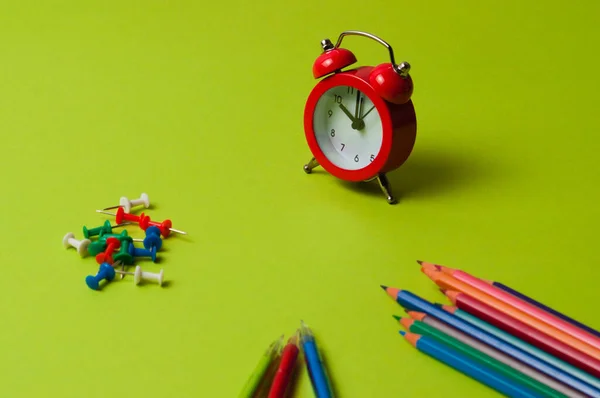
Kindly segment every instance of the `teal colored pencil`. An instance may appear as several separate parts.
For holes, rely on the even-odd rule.
[[[544,361],[573,376],[599,389],[600,389],[600,379],[597,378],[561,360],[554,356],[531,345],[520,339],[515,337],[484,321],[468,313],[453,306],[443,305],[442,308],[469,323],[507,342],[537,358]]]

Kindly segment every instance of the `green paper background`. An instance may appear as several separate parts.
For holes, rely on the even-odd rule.
[[[433,284],[418,271],[417,258],[460,268],[481,277],[501,281],[597,328],[598,287],[598,174],[599,168],[598,53],[600,3],[594,1],[548,2],[508,0],[502,1],[340,2],[308,0],[303,2],[81,1],[68,0],[49,2],[3,2],[0,6],[0,111],[2,194],[0,337],[0,394],[4,397],[236,397],[266,346],[281,334],[292,335],[302,319],[314,330],[339,397],[433,396],[444,390],[447,396],[493,397],[498,394],[416,351],[400,338],[392,315],[404,312],[378,288],[381,283],[407,289],[428,299],[445,302]],[[398,61],[411,62],[418,127],[416,148],[406,164],[388,176],[401,203],[389,207],[376,184],[344,184],[322,171],[306,176],[301,167],[312,157],[305,142],[302,121],[304,103],[315,82],[310,72],[324,37],[335,41],[341,30],[358,29],[376,34],[392,44]],[[155,207],[147,212],[154,220],[169,218],[188,236],[174,236],[165,241],[161,264],[141,263],[150,272],[163,268],[170,285],[161,289],[153,284],[136,287],[128,277],[96,292],[86,288],[84,277],[97,271],[96,263],[60,246],[63,235],[71,230],[80,239],[82,225],[99,226],[106,218],[93,210],[118,203],[119,196],[136,197],[146,191]],[[360,66],[388,62],[386,49],[365,38],[349,37],[343,43],[358,56]],[[293,397],[313,396],[306,371],[300,366]],[[128,226],[136,238],[144,234]]]

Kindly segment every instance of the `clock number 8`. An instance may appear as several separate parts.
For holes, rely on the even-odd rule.
[[[332,128],[330,133],[331,137],[335,137],[335,130],[333,129]]]

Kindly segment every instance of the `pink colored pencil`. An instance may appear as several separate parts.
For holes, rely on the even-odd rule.
[[[494,298],[523,312],[532,317],[566,333],[583,342],[600,350],[600,339],[593,335],[583,330],[576,327],[569,323],[546,312],[492,285],[463,271],[429,263],[421,263],[425,267],[429,267],[433,265],[441,271],[466,284]]]

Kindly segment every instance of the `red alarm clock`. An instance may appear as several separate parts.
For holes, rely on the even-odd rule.
[[[406,61],[396,65],[392,47],[378,36],[359,31],[346,31],[341,33],[335,46],[328,38],[321,42],[323,52],[313,64],[313,75],[315,79],[321,78],[309,95],[304,109],[304,127],[306,139],[313,156],[310,162],[304,166],[304,172],[309,173],[319,165],[332,175],[343,180],[355,182],[377,180],[389,203],[393,204],[397,202],[393,195],[386,174],[402,165],[408,158],[413,149],[416,137],[416,116],[412,101],[413,83],[409,73],[410,66]],[[389,50],[390,62],[381,64],[375,67],[365,66],[341,71],[357,61],[355,55],[347,49],[339,47],[343,38],[349,35],[363,36],[377,41]]]

